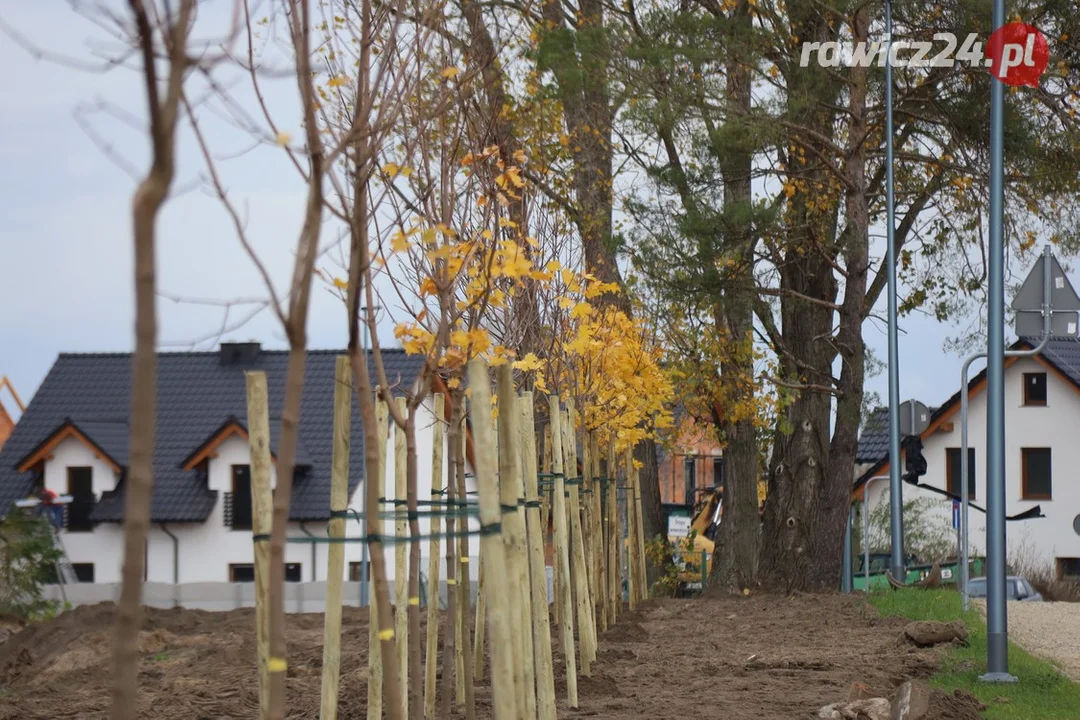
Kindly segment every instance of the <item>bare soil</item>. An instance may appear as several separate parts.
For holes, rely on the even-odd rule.
[[[821,706],[844,699],[852,682],[862,682],[876,695],[888,696],[903,680],[931,675],[939,660],[935,650],[919,650],[897,641],[905,622],[897,619],[883,619],[856,597],[838,596],[750,596],[651,601],[602,634],[592,677],[579,679],[580,708],[566,708],[562,658],[556,657],[556,684],[560,697],[559,717],[642,718],[680,720],[697,717],[734,717],[743,720],[814,717]],[[224,613],[147,609],[141,636],[140,714],[158,720],[188,720],[256,717],[257,707],[253,610],[240,610]],[[108,717],[112,604],[80,607],[54,620],[26,628],[0,645],[0,720],[91,719]],[[318,718],[322,653],[322,615],[289,615],[288,718]],[[367,611],[344,609],[340,718],[365,718]],[[932,717],[965,720],[980,717],[970,705],[936,693],[940,706]],[[478,718],[491,718],[489,686],[477,684]]]

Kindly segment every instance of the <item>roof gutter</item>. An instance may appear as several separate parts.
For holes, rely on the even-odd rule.
[[[178,537],[172,533],[163,521],[160,525],[162,530],[173,542],[173,586],[174,584],[173,601],[174,607],[178,605],[177,588],[179,584],[179,544]]]

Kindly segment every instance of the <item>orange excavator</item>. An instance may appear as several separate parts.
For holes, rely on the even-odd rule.
[[[695,504],[688,536],[669,536],[669,541],[674,545],[677,554],[676,561],[680,568],[679,581],[679,594],[702,590],[710,574],[716,539],[723,513],[723,485],[701,490],[702,495]],[[759,510],[763,507],[766,494],[766,483],[759,480],[758,487]]]

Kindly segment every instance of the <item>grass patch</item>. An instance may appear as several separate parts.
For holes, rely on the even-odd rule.
[[[1080,710],[1080,686],[1066,678],[1050,663],[1034,657],[1011,642],[1009,649],[1009,670],[1021,680],[1016,684],[986,684],[978,681],[978,676],[985,672],[986,654],[986,625],[977,610],[972,609],[966,615],[961,612],[961,596],[952,589],[892,591],[872,593],[869,600],[883,616],[899,616],[917,620],[952,621],[962,617],[970,631],[969,647],[948,649],[942,667],[930,680],[931,685],[946,691],[961,688],[971,693],[987,706],[985,717],[1003,720],[1028,720],[1076,717]]]

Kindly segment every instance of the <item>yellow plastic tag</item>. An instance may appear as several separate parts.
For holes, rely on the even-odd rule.
[[[446,580],[447,585],[451,585],[452,586],[457,584],[457,583],[456,579],[452,578],[450,578]]]
[[[420,598],[418,597],[410,597],[408,600],[408,604],[411,605],[415,606],[419,606],[420,602]]]
[[[469,562],[469,558],[468,557],[464,557],[462,558],[461,559],[461,563],[466,564]]]
[[[276,657],[272,657],[267,659],[267,670],[272,673],[283,672],[287,671],[287,662],[285,658]]]
[[[395,635],[395,631],[391,627],[391,629],[380,630],[378,634],[378,638],[383,641],[388,641],[393,639]]]

